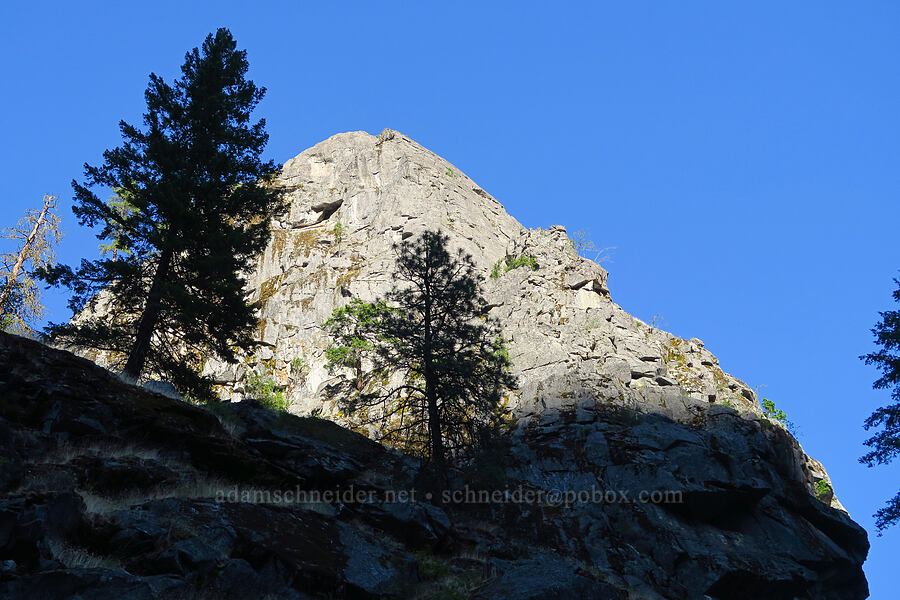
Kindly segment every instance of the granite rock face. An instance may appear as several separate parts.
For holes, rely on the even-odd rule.
[[[590,400],[562,410],[548,409],[454,473],[439,506],[427,501],[421,463],[324,419],[271,412],[250,400],[202,408],[125,383],[85,359],[0,332],[0,434],[5,478],[0,479],[0,597],[13,599],[102,598],[185,600],[189,598],[509,598],[605,598],[619,600],[660,600],[669,598],[847,600],[866,598],[866,583],[861,567],[868,549],[865,532],[841,511],[816,498],[809,486],[809,464],[801,448],[781,427],[726,407],[706,405],[691,424]]]
[[[65,494],[7,506],[7,514],[31,514],[42,506],[67,506],[75,521],[51,535],[99,553],[110,553],[90,531],[146,531],[159,514],[179,513],[198,540],[153,534],[153,556],[141,540],[113,557],[125,572],[108,576],[67,567],[65,586],[115,585],[137,597],[174,590],[257,582],[278,597],[307,597],[305,589],[336,590],[337,597],[401,597],[448,582],[475,598],[580,597],[615,598],[865,598],[867,586],[861,569],[868,547],[865,534],[846,514],[821,463],[807,456],[781,423],[764,418],[752,389],[724,371],[699,339],[681,339],[632,317],[612,301],[604,268],[578,254],[563,227],[527,230],[460,170],[396,131],[386,130],[377,136],[356,132],[336,135],[286,162],[278,182],[288,190],[291,209],[273,228],[270,243],[246,279],[252,299],[261,301],[257,351],[234,365],[208,359],[203,370],[217,381],[224,402],[217,419],[174,398],[128,387],[89,365],[11,343],[5,360],[20,365],[15,378],[0,371],[0,392],[9,381],[52,404],[0,420],[0,486],[12,490],[35,472],[55,483],[35,492]],[[353,485],[372,490],[415,488],[420,464],[324,420],[268,413],[245,399],[254,375],[270,378],[290,402],[291,413],[343,420],[330,394],[346,376],[326,369],[324,320],[349,300],[382,298],[393,285],[394,245],[428,229],[440,229],[472,257],[484,276],[484,294],[507,339],[519,388],[508,397],[519,423],[511,438],[453,482],[454,489],[519,489],[552,496],[554,492],[679,492],[679,502],[604,501],[574,502],[453,503],[438,508],[425,502],[212,508],[206,495],[154,495],[99,520],[71,494],[89,481],[118,496],[176,486],[200,475],[260,487]],[[23,531],[27,541],[0,554],[0,579],[9,585],[56,585],[61,560],[39,533]],[[24,457],[52,453],[75,437],[127,439],[135,435],[152,448],[172,444],[175,455],[125,455],[112,462],[93,455],[30,464]],[[267,529],[270,523],[328,546],[321,557]],[[503,268],[507,259],[530,257],[538,267]],[[210,521],[229,534],[224,547],[204,527]],[[135,505],[150,522],[131,528]],[[90,373],[85,391],[79,370]],[[254,554],[247,539],[262,545]]]
[[[605,268],[577,253],[563,226],[528,230],[507,213],[500,203],[453,165],[398,132],[387,129],[378,136],[359,131],[335,135],[285,163],[278,182],[288,190],[291,207],[283,222],[274,223],[271,241],[246,282],[254,300],[262,301],[258,337],[266,345],[237,365],[209,359],[204,372],[218,381],[223,399],[241,399],[250,372],[270,377],[283,389],[294,413],[308,414],[314,411],[341,421],[334,406],[326,401],[324,391],[343,376],[326,370],[325,350],[330,342],[321,326],[334,310],[356,297],[371,302],[392,288],[395,256],[392,245],[429,229],[440,229],[450,237],[451,244],[470,253],[484,275],[484,290],[492,315],[501,323],[520,388],[508,399],[520,418],[537,420],[544,411],[594,401],[655,413],[686,422],[694,420],[711,404],[726,405],[757,418],[761,413],[756,395],[746,384],[725,372],[699,339],[681,339],[632,317],[610,299]],[[538,269],[522,267],[491,273],[499,261],[525,255],[535,258]],[[810,484],[829,479],[822,466],[810,459]],[[833,494],[832,505],[841,508]]]
[[[548,598],[552,597],[647,598],[864,598],[868,590],[861,570],[834,567],[864,562],[869,547],[862,529],[842,511],[827,506],[808,490],[805,453],[787,432],[763,419],[748,418],[727,407],[709,406],[694,424],[686,425],[659,414],[642,414],[598,404],[545,415],[544,421],[515,431],[505,453],[493,452],[489,464],[504,464],[504,486],[543,491],[557,503],[534,511],[488,505],[481,518],[501,522],[512,544],[532,541],[528,552],[500,561],[502,574],[478,590],[476,598]],[[532,540],[539,540],[554,551],[542,553]]]
[[[471,254],[484,276],[485,295],[510,342],[510,354],[521,386],[511,400],[521,415],[533,414],[583,398],[601,398],[684,416],[692,412],[695,400],[730,404],[745,410],[758,411],[755,395],[747,385],[723,372],[700,340],[681,340],[635,319],[610,300],[606,272],[599,264],[578,255],[563,226],[529,231],[510,216],[498,202],[459,169],[396,131],[386,130],[376,137],[363,132],[337,134],[285,163],[278,181],[289,190],[291,209],[283,222],[275,223],[270,243],[248,280],[248,287],[263,304],[258,337],[267,346],[238,366],[209,361],[205,371],[223,383],[223,396],[239,396],[245,371],[255,368],[271,374],[286,391],[297,413],[322,407],[322,389],[337,377],[326,370],[324,353],[329,341],[320,327],[336,308],[357,297],[367,301],[383,296],[392,286],[395,255],[391,245],[433,228],[450,235],[451,244]],[[533,256],[539,268],[521,267],[489,277],[496,262],[524,255]]]

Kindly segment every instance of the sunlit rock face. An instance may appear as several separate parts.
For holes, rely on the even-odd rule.
[[[862,568],[868,548],[865,532],[842,510],[822,464],[808,456],[781,423],[765,418],[750,387],[726,373],[700,340],[678,338],[631,316],[612,301],[604,268],[578,254],[564,227],[528,230],[459,169],[394,130],[375,136],[360,132],[338,134],[286,162],[279,176],[291,205],[246,281],[250,298],[261,303],[257,351],[232,365],[209,357],[203,371],[216,380],[223,399],[244,401],[211,405],[218,418],[178,400],[126,386],[100,368],[17,338],[0,336],[0,389],[11,395],[0,425],[0,459],[11,465],[0,479],[0,491],[22,488],[7,509],[24,523],[56,503],[70,513],[72,527],[52,534],[99,553],[113,530],[125,543],[112,554],[132,571],[101,574],[68,567],[60,580],[54,552],[38,535],[7,545],[0,568],[0,596],[48,585],[67,590],[147,588],[147,597],[159,597],[163,588],[185,594],[202,586],[235,591],[266,589],[279,597],[307,597],[307,593],[342,589],[349,597],[402,598],[437,585],[427,574],[437,560],[473,598],[757,598],[862,599],[868,594]],[[253,377],[266,379],[284,394],[294,414],[315,413],[345,425],[337,403],[345,374],[326,369],[327,337],[322,326],[336,308],[355,298],[371,301],[384,296],[395,284],[395,245],[428,229],[439,229],[473,258],[481,274],[489,313],[502,327],[519,385],[507,398],[519,420],[498,446],[452,475],[449,490],[521,490],[550,499],[556,494],[588,494],[586,501],[473,503],[453,501],[438,508],[426,502],[315,506],[215,505],[206,496],[149,498],[96,521],[77,494],[89,481],[97,493],[120,493],[121,484],[177,489],[195,479],[236,481],[248,486],[356,487],[375,490],[416,488],[421,463],[323,419],[275,414],[251,399]],[[58,461],[55,454],[75,436],[88,434],[110,446],[139,435],[153,452],[105,461],[94,454]],[[34,468],[65,484],[37,497],[21,482]],[[188,548],[158,523],[177,513],[195,534]],[[676,501],[645,502],[632,496],[641,492],[678,493]],[[506,260],[525,257],[533,264],[506,270]],[[102,294],[89,310],[101,317],[107,310]],[[95,352],[89,357],[102,363],[109,358]],[[159,530],[151,545],[142,537]]]
[[[267,345],[243,365],[230,366],[210,360],[205,371],[227,385],[222,394],[240,393],[241,377],[249,366],[269,373],[284,387],[297,412],[307,412],[322,405],[322,388],[339,375],[326,371],[324,353],[329,341],[321,326],[335,308],[355,297],[370,301],[385,294],[394,284],[395,243],[414,237],[427,229],[439,229],[450,236],[451,244],[469,253],[482,272],[491,316],[500,321],[521,386],[510,399],[523,416],[591,399],[662,410],[678,417],[691,417],[699,405],[717,402],[756,412],[756,398],[748,386],[721,371],[716,358],[697,340],[681,340],[635,319],[610,300],[606,269],[578,255],[564,227],[528,230],[507,213],[501,204],[456,167],[396,131],[386,130],[376,137],[360,131],[335,135],[285,163],[279,182],[288,189],[291,207],[284,221],[275,223],[270,244],[247,280],[254,299],[262,301],[258,338]],[[496,262],[524,255],[533,256],[539,268],[521,267],[489,277]]]
[[[470,254],[484,277],[483,288],[491,316],[501,324],[519,386],[506,399],[523,426],[566,410],[618,407],[658,414],[685,424],[702,423],[710,406],[734,411],[746,420],[776,425],[763,417],[755,394],[746,384],[725,372],[700,339],[681,339],[631,316],[612,301],[604,267],[579,255],[563,226],[529,230],[508,214],[500,203],[453,165],[394,130],[384,130],[378,137],[359,131],[337,134],[285,163],[277,182],[286,189],[290,207],[283,220],[273,223],[270,243],[246,278],[250,299],[261,303],[257,337],[262,344],[256,352],[231,365],[210,356],[203,372],[215,380],[222,399],[239,400],[247,396],[249,378],[258,376],[272,380],[296,414],[316,413],[344,423],[331,393],[347,374],[327,370],[325,352],[330,342],[322,326],[336,308],[357,297],[368,302],[383,297],[395,285],[395,244],[419,235],[427,229],[437,229],[449,236],[451,245]],[[834,490],[823,466],[799,450],[798,464],[810,490]],[[108,300],[102,293],[78,319],[107,312]],[[531,256],[537,267],[502,268],[506,260]],[[116,363],[102,352],[88,351],[82,354],[106,367]],[[831,491],[822,498],[833,507],[844,510]]]
[[[369,302],[382,296],[394,286],[395,244],[437,228],[449,236],[451,245],[469,253],[484,276],[483,292],[507,340],[519,388],[509,394],[509,402],[524,424],[547,411],[608,404],[661,414],[685,423],[700,421],[710,404],[730,407],[752,420],[762,417],[755,394],[746,384],[725,372],[699,339],[681,339],[633,317],[612,301],[605,268],[578,254],[564,227],[528,230],[506,212],[502,205],[458,168],[402,134],[388,129],[376,136],[363,132],[340,133],[290,159],[281,170],[278,182],[287,189],[290,208],[282,221],[274,223],[270,242],[246,280],[253,299],[262,302],[257,338],[265,345],[236,365],[210,359],[203,370],[219,382],[222,398],[236,400],[243,397],[249,372],[271,377],[282,388],[295,414],[316,412],[341,420],[323,391],[344,376],[327,370],[325,353],[329,340],[322,326],[334,309],[357,297]],[[535,258],[537,270],[524,266],[490,275],[498,262],[524,255]],[[828,476],[817,460],[803,461],[810,487]],[[833,494],[828,501],[841,509]]]

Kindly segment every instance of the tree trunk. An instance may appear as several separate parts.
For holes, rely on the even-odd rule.
[[[149,291],[147,301],[139,323],[134,345],[122,373],[136,382],[142,372],[150,346],[151,339],[156,327],[162,306],[162,288],[168,276],[171,266],[173,255],[171,250],[166,250],[162,254]]]
[[[442,495],[447,486],[447,475],[445,451],[443,443],[440,413],[438,405],[437,387],[432,370],[426,361],[426,400],[428,415],[428,426],[432,467],[434,475],[434,480],[431,484],[431,501],[437,504],[441,503]]]
[[[436,386],[428,384],[426,376],[426,398],[428,413],[428,426],[431,445],[431,450],[432,460],[439,472],[443,473],[444,463],[444,452],[442,436],[442,431],[436,393],[433,389],[428,389]]]
[[[432,322],[430,288],[426,281],[426,294],[423,317],[424,331],[424,361],[425,392],[428,417],[428,428],[432,463],[437,477],[437,486],[434,492],[439,497],[444,487],[445,473],[445,460],[438,400],[436,376],[434,372],[432,345]]]
[[[0,314],[2,314],[18,278],[19,273],[26,259],[27,253],[37,236],[55,199],[53,196],[45,196],[42,210],[38,217],[32,230],[28,236],[7,279],[6,284],[0,296]]]

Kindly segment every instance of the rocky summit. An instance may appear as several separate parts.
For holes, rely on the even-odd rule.
[[[398,132],[387,129],[376,137],[363,132],[337,134],[286,162],[278,180],[289,192],[290,210],[283,222],[274,223],[271,241],[247,280],[254,299],[262,303],[258,336],[264,347],[237,366],[209,360],[204,372],[219,381],[224,398],[239,398],[249,370],[272,375],[298,414],[323,408],[326,388],[340,377],[327,371],[325,353],[329,341],[321,326],[334,310],[354,297],[371,302],[392,288],[395,257],[392,245],[429,229],[439,229],[450,237],[450,244],[469,253],[483,273],[485,296],[507,339],[519,388],[509,400],[523,418],[585,402],[601,401],[663,413],[675,419],[691,419],[708,404],[717,403],[760,414],[756,396],[747,385],[724,372],[699,339],[682,340],[632,317],[612,301],[607,285],[607,272],[599,264],[579,255],[563,226],[529,230],[508,215],[501,204],[456,167]],[[535,259],[533,264],[506,271],[505,261],[524,257]]]
[[[0,596],[14,598],[347,598],[854,599],[868,596],[861,566],[869,549],[865,533],[845,512],[822,465],[806,454],[782,423],[765,417],[751,388],[724,371],[699,339],[681,339],[631,316],[612,301],[604,268],[579,254],[563,226],[529,230],[507,214],[501,204],[456,167],[394,130],[375,136],[359,131],[336,135],[286,162],[277,182],[288,190],[290,206],[246,282],[253,299],[261,303],[257,351],[233,365],[209,358],[202,370],[216,381],[223,402],[202,407],[189,404],[159,385],[154,389],[133,387],[91,361],[14,336],[0,335]],[[370,302],[392,289],[396,255],[392,245],[437,228],[472,257],[482,273],[490,314],[501,324],[519,386],[507,399],[517,420],[511,432],[452,476],[444,498],[425,498],[429,484],[419,461],[348,429],[339,408],[342,374],[326,369],[324,321],[354,297]],[[272,412],[248,397],[252,378],[267,377],[289,402],[289,412]]]
[[[564,227],[528,230],[507,213],[501,204],[456,167],[398,132],[387,129],[377,136],[360,131],[335,135],[285,163],[278,182],[289,191],[290,209],[283,222],[274,223],[271,241],[246,281],[253,298],[262,304],[258,333],[261,349],[236,365],[208,359],[203,372],[217,380],[222,398],[236,400],[244,397],[249,374],[269,376],[283,391],[293,413],[325,415],[339,422],[343,419],[329,391],[344,376],[328,371],[325,353],[330,341],[322,326],[336,308],[356,298],[372,302],[393,288],[396,253],[392,245],[434,228],[450,236],[450,244],[469,253],[482,271],[489,314],[500,322],[519,385],[508,401],[522,422],[548,418],[548,413],[602,405],[655,413],[684,423],[699,420],[711,404],[733,408],[748,418],[763,417],[757,397],[748,385],[725,372],[700,339],[681,339],[633,317],[612,301],[604,267],[578,254]],[[832,484],[821,464],[807,456],[804,466],[810,486]],[[534,263],[507,270],[506,259],[534,258]],[[843,509],[834,494],[827,494],[830,505]]]

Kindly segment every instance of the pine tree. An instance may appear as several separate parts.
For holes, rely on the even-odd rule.
[[[486,303],[480,292],[480,280],[471,257],[460,250],[453,254],[447,250],[448,238],[439,232],[427,231],[416,241],[394,246],[398,253],[395,289],[385,299],[366,304],[358,299],[335,311],[325,326],[335,341],[327,352],[331,367],[351,368],[358,392],[345,395],[344,410],[367,424],[377,423],[384,439],[408,450],[418,450],[430,460],[440,475],[445,475],[448,457],[458,456],[498,428],[504,415],[503,392],[516,386],[515,378],[509,373],[510,362],[497,323],[486,317]],[[362,368],[367,361],[372,368]]]
[[[114,240],[118,247],[129,248],[131,255],[83,262],[79,268],[57,267],[43,273],[49,283],[68,286],[74,293],[69,306],[80,316],[68,324],[51,326],[50,335],[73,346],[103,350],[123,368],[123,375],[136,380],[146,371],[166,378],[183,392],[198,396],[211,394],[210,382],[199,375],[203,359],[211,353],[233,362],[237,350],[251,349],[256,307],[249,303],[242,276],[267,243],[270,220],[284,209],[280,190],[273,183],[276,164],[259,159],[268,138],[263,119],[253,123],[250,116],[266,91],[245,78],[248,67],[245,51],[239,51],[228,29],[220,29],[186,55],[181,78],[170,84],[153,73],[145,96],[147,106],[142,129],[121,121],[122,145],[105,153],[102,166],[85,165],[85,184],[73,182],[76,201],[73,209],[83,226],[100,226],[99,240]],[[125,212],[100,199],[91,188],[113,189],[135,209]],[[105,307],[103,316],[82,310],[92,298]]]
[[[883,429],[864,443],[874,449],[862,457],[859,462],[872,466],[891,462],[900,452],[900,310],[880,312],[881,319],[872,330],[877,345],[881,347],[879,351],[859,357],[868,364],[876,365],[881,372],[881,377],[872,384],[875,389],[890,389],[893,403],[878,409],[865,421],[865,430],[883,427]],[[875,514],[877,528],[882,530],[900,521],[900,492]],[[900,280],[895,280],[899,288],[892,293],[895,302],[900,302]]]
[[[5,229],[0,236],[17,242],[17,248],[11,252],[0,254],[0,277],[3,283],[0,289],[0,328],[22,334],[30,334],[32,323],[44,315],[45,310],[40,301],[40,290],[34,276],[35,271],[52,264],[55,258],[55,246],[60,240],[59,217],[53,212],[56,208],[56,197],[45,194],[41,210],[28,210],[15,227]]]
[[[110,241],[99,245],[101,256],[112,253],[112,261],[117,261],[119,251],[129,256],[132,252],[128,247],[124,245],[124,229],[119,225],[114,225],[111,232]],[[124,221],[135,212],[136,208],[128,199],[128,192],[124,190],[116,190],[116,192],[106,200],[107,205]]]

